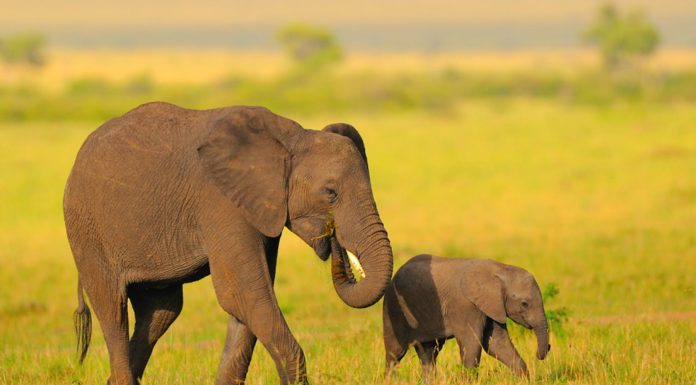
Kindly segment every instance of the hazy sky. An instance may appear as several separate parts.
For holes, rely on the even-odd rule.
[[[5,28],[16,27],[35,28],[43,26],[58,26],[73,27],[81,25],[91,26],[160,25],[182,25],[275,24],[299,20],[329,24],[383,23],[486,22],[532,23],[542,21],[565,19],[587,19],[601,2],[593,0],[488,0],[484,1],[424,0],[415,1],[401,0],[352,0],[348,2],[336,2],[321,0],[282,1],[278,0],[201,0],[193,1],[171,0],[123,0],[115,1],[93,0],[0,0],[0,23]],[[696,0],[624,0],[617,3],[640,7],[647,10],[651,16],[659,19],[680,18],[692,18],[696,23]]]
[[[372,45],[381,48],[428,47],[472,48],[489,47],[518,48],[538,46],[557,47],[578,44],[578,33],[597,10],[600,0],[487,0],[483,1],[429,0],[355,0],[340,2],[321,0],[282,1],[278,0],[200,0],[194,1],[172,0],[0,0],[0,35],[31,30],[45,33],[53,44],[104,45],[171,44],[218,44],[249,47],[268,45],[275,29],[289,22],[301,21],[326,26],[335,31],[347,46],[360,47]],[[643,9],[662,31],[664,44],[696,46],[696,0],[618,0],[619,5]],[[243,29],[243,33],[233,33],[234,28]]]

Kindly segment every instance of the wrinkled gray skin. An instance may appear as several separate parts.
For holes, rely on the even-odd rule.
[[[550,348],[548,340],[548,327],[539,287],[532,275],[524,269],[489,260],[435,257],[430,255],[419,255],[410,260],[398,270],[384,295],[383,312],[384,341],[386,353],[386,373],[387,377],[405,354],[410,346],[414,346],[422,365],[424,379],[428,381],[434,371],[437,356],[446,339],[455,338],[459,346],[463,366],[469,368],[478,366],[482,349],[508,366],[519,375],[528,376],[526,365],[511,342],[506,327],[506,318],[535,331],[538,342],[537,358],[544,359]]]
[[[304,355],[280,311],[273,289],[279,239],[284,226],[299,236],[325,261],[332,254],[332,278],[339,297],[351,307],[368,307],[380,299],[392,273],[392,250],[373,198],[362,139],[352,125],[333,124],[320,131],[308,130],[263,108],[233,107],[202,111],[189,110],[163,103],[150,103],[137,108],[103,125],[89,136],[79,152],[65,189],[64,210],[67,232],[79,275],[78,302],[75,318],[82,360],[88,348],[91,330],[91,314],[83,299],[83,287],[99,320],[109,352],[112,385],[138,384],[155,344],[180,313],[183,301],[181,285],[211,275],[219,304],[230,315],[226,343],[218,370],[217,384],[243,384],[257,337],[274,358],[282,384],[307,382]],[[346,266],[346,248],[360,259],[367,277],[357,283]],[[129,341],[127,307],[129,299],[135,312],[135,328]]]

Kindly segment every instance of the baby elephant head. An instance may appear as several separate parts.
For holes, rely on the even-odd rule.
[[[549,342],[548,323],[546,318],[540,289],[534,277],[528,272],[521,268],[487,260],[473,261],[474,262],[465,275],[464,286],[465,296],[489,317],[499,323],[505,323],[508,316],[515,322],[529,329],[533,329],[537,337],[538,346],[537,353],[537,359],[544,360],[550,348]]]

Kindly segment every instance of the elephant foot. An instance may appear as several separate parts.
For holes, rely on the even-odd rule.
[[[294,381],[290,381],[286,378],[281,378],[281,385],[309,385],[309,382],[306,373],[303,374],[298,376],[294,376],[295,380]]]
[[[106,385],[140,385],[140,381],[137,379],[132,379],[124,381],[119,381],[112,379],[114,378],[110,378],[106,380]]]

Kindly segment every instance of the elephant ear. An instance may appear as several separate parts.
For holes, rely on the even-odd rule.
[[[354,143],[362,157],[367,167],[367,160],[365,148],[364,143],[358,131],[351,125],[344,123],[335,123],[326,126],[322,131],[327,132],[338,134],[346,137],[350,139]]]
[[[505,303],[504,283],[496,270],[495,266],[486,260],[471,260],[466,263],[465,271],[462,275],[461,286],[465,297],[487,316],[499,323],[505,323],[507,316],[504,301]]]
[[[197,150],[204,171],[223,194],[233,201],[247,221],[266,236],[273,237],[279,236],[287,220],[287,180],[289,172],[289,154],[285,147],[275,138],[266,126],[264,115],[252,109],[238,111],[230,116],[224,117],[215,121],[205,141]]]

